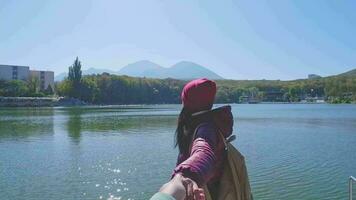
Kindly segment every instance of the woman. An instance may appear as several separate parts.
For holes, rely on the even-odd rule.
[[[223,164],[226,155],[224,142],[221,135],[226,138],[232,134],[233,118],[231,112],[231,108],[228,106],[217,109],[211,110],[212,108],[216,92],[216,83],[207,79],[199,79],[191,81],[184,86],[181,96],[183,107],[179,116],[176,132],[176,145],[179,149],[179,153],[177,161],[177,165],[172,176],[173,177],[180,175],[190,179],[196,183],[200,187],[207,186],[213,200],[217,193],[217,189],[222,172]],[[188,197],[194,198],[192,194],[187,194]]]

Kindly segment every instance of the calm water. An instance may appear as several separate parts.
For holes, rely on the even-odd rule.
[[[52,199],[123,199],[147,199],[168,179],[175,164],[177,150],[173,148],[173,139],[176,120],[180,105],[158,106],[59,108],[38,108],[0,109],[0,199]],[[245,156],[255,199],[347,199],[348,192],[347,181],[350,175],[356,175],[356,105],[232,105],[235,121],[234,129],[239,139],[234,143]]]

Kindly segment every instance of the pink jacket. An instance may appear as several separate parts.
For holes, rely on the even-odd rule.
[[[180,173],[184,176],[192,179],[198,183],[198,185],[208,184],[209,185],[215,183],[220,177],[222,172],[223,162],[225,158],[225,146],[219,135],[220,130],[225,138],[229,137],[232,133],[233,119],[230,106],[226,106],[214,113],[211,121],[204,122],[199,125],[196,130],[196,136],[193,142],[190,155],[179,154],[176,167],[174,170],[173,176],[178,173]]]

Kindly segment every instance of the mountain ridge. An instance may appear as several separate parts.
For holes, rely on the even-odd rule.
[[[141,77],[150,76],[150,72],[158,70],[164,70],[164,67],[161,66],[148,60],[143,60],[128,64],[123,67],[118,71],[120,74],[137,77]]]
[[[84,75],[101,74],[105,72],[116,75],[124,75],[136,77],[158,78],[160,79],[169,78],[185,80],[189,80],[203,77],[215,80],[225,79],[212,71],[203,66],[190,61],[181,61],[169,67],[164,67],[148,60],[141,60],[136,62],[128,64],[123,67],[118,71],[106,69],[101,69],[92,67],[88,69],[82,70],[82,74]],[[346,72],[334,75],[326,76],[324,77],[347,76],[356,76],[356,68],[346,71]],[[61,73],[55,76],[55,81],[60,81],[67,77],[67,73]]]
[[[336,75],[339,76],[356,76],[356,68],[351,70],[350,70],[343,73]]]
[[[111,74],[132,76],[135,77],[160,78],[160,79],[169,78],[188,80],[203,77],[215,80],[225,79],[214,72],[203,66],[190,61],[181,61],[169,67],[164,67],[148,60],[141,60],[136,62],[128,64],[123,67],[117,71],[105,69],[90,68],[85,70],[82,70],[82,74],[85,75],[100,74],[106,72]],[[67,73],[61,73],[55,77],[55,81],[60,81],[66,78]]]
[[[107,73],[119,75],[119,73],[115,71],[107,69],[102,69],[90,67],[91,68],[82,70],[82,75],[86,75],[101,74],[105,72]],[[54,80],[57,81],[61,81],[65,79],[68,75],[68,73],[64,72],[63,72],[59,74],[54,77]]]

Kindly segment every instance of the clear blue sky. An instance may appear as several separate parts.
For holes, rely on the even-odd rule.
[[[237,79],[279,79],[286,80],[306,77],[310,72],[325,76],[339,73],[356,68],[356,1],[336,0],[298,0],[294,1],[280,0],[230,1],[203,0],[199,1],[185,0],[174,1],[168,0],[98,0],[94,1],[86,0],[0,0],[0,64],[8,64],[29,65],[34,68],[52,70],[56,73],[65,72],[77,55],[82,61],[84,69],[92,67],[116,70],[129,63],[144,59],[150,60],[164,66],[170,66],[181,60],[189,60],[205,66],[226,78]]]

